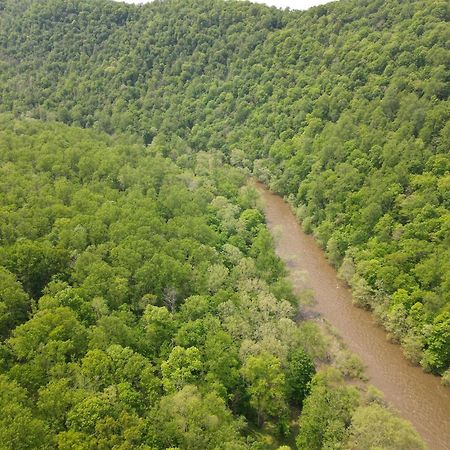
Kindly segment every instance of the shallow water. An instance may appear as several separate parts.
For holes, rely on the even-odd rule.
[[[268,226],[275,238],[277,253],[289,268],[290,275],[296,289],[309,288],[313,291],[316,302],[313,308],[335,327],[349,349],[358,355],[365,365],[369,381],[383,393],[385,397],[400,413],[405,418],[412,422],[431,450],[450,450],[450,390],[441,385],[439,378],[423,372],[421,368],[413,366],[406,360],[399,346],[388,342],[384,330],[376,325],[372,314],[353,305],[351,299],[351,292],[337,277],[337,273],[325,258],[324,254],[312,236],[303,232],[289,206],[281,197],[270,192],[261,184],[256,185],[264,201],[266,217]]]

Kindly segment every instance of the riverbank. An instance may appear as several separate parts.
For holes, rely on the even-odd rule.
[[[303,232],[289,206],[281,197],[269,191],[261,184],[255,185],[262,196],[268,226],[275,239],[277,253],[287,266],[293,284],[296,290],[311,289],[315,301],[310,310],[323,316],[338,332],[347,347],[359,357],[365,366],[370,383],[383,393],[387,401],[393,405],[403,417],[411,421],[432,450],[446,450],[450,441],[450,390],[441,385],[439,378],[423,372],[421,368],[412,366],[403,355],[400,347],[387,341],[385,332],[377,325],[371,313],[356,307],[352,303],[350,290],[338,278],[336,272],[328,262],[313,237]]]

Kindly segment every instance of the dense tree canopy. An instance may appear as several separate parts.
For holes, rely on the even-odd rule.
[[[290,408],[305,403],[305,414],[301,424],[306,433],[310,404],[314,401],[314,363],[307,352],[319,338],[311,328],[303,329],[294,324],[294,298],[260,212],[252,187],[246,184],[246,173],[218,161],[196,176],[203,159],[191,151],[184,170],[151,149],[121,137],[112,138],[100,132],[2,115],[0,136],[2,177],[0,196],[2,211],[0,259],[2,314],[2,333],[0,362],[2,425],[0,430],[3,448],[228,448],[269,448],[265,438],[248,431],[257,426],[281,442],[288,437]],[[339,443],[362,432],[367,441],[374,432],[356,423],[353,428],[344,427],[336,438]],[[345,388],[334,393],[337,402],[345,401]],[[352,405],[361,401],[358,392],[352,393]]]
[[[450,362],[450,211],[448,3],[441,0],[344,0],[297,13],[234,0],[157,0],[143,7],[104,0],[0,0],[0,439],[2,448],[119,449],[271,449],[286,443],[302,448],[423,448],[411,427],[377,402],[366,401],[357,388],[346,385],[340,370],[315,367],[333,359],[313,323],[295,324],[296,300],[277,257],[254,188],[246,182],[250,172],[290,200],[305,230],[313,233],[354,293],[356,303],[373,310],[410,359],[435,373],[448,373]],[[300,408],[299,430],[294,440],[289,428]]]
[[[141,7],[102,0],[21,0],[2,0],[0,18],[0,85],[3,93],[0,109],[107,131],[133,133],[162,153],[186,164],[186,152],[220,151],[229,162],[248,168],[277,191],[290,197],[306,230],[312,231],[354,291],[356,303],[374,309],[393,339],[403,344],[407,356],[431,371],[442,374],[450,365],[447,338],[438,346],[433,337],[445,321],[450,289],[449,217],[449,94],[448,3],[441,0],[344,0],[301,12],[283,11],[245,2],[213,0],[159,0]],[[7,268],[17,263],[22,284],[37,292],[68,255],[46,255],[43,243],[18,243],[16,261],[8,261]],[[85,230],[65,234],[74,246],[94,241],[102,230],[91,222],[88,236]],[[47,269],[34,273],[25,261],[36,254]],[[150,262],[140,275],[151,273],[153,265],[169,266],[174,262],[167,258]],[[172,283],[180,285],[186,281],[186,267],[180,265]],[[90,170],[85,160],[79,169],[88,176]],[[227,226],[236,226],[229,210]],[[44,226],[42,217],[35,227]]]
[[[253,415],[253,379],[244,371],[263,354],[277,362],[275,367],[282,379],[286,368],[275,349],[265,347],[262,327],[272,327],[287,350],[297,341],[291,339],[294,307],[278,294],[281,285],[289,293],[282,266],[275,255],[270,238],[244,173],[218,161],[196,175],[202,159],[191,153],[184,170],[151,149],[124,138],[112,138],[102,133],[32,120],[15,121],[11,116],[1,116],[1,245],[0,250],[2,350],[2,445],[6,448],[122,448],[178,446],[182,448],[242,448],[245,420],[239,414]],[[279,403],[287,410],[283,384],[278,385],[276,403],[269,397],[263,406],[274,415]],[[248,318],[244,336],[237,327],[243,316]],[[260,259],[258,247],[264,244],[265,260]],[[289,330],[279,327],[280,320],[291,325]],[[275,317],[266,317],[264,310],[276,311]],[[262,366],[261,377],[269,377]],[[233,213],[223,215],[224,207]]]

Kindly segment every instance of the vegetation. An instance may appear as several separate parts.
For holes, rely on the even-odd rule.
[[[440,0],[344,0],[302,12],[290,12],[234,0],[157,0],[143,7],[104,0],[0,0],[0,281],[0,442],[4,449],[160,449],[265,449],[294,443],[289,431],[293,416],[301,409],[296,446],[301,449],[424,448],[414,430],[378,401],[345,384],[344,377],[361,377],[361,367],[351,354],[342,353],[335,369],[317,367],[330,359],[324,342],[313,323],[295,324],[296,302],[259,208],[255,191],[245,183],[250,172],[290,199],[306,231],[312,232],[353,290],[357,304],[372,309],[409,358],[448,381],[450,361],[450,216],[449,95],[448,3]]]
[[[289,431],[289,405],[302,405],[316,369],[307,351],[320,337],[312,326],[298,327],[293,321],[295,300],[284,276],[284,270],[273,251],[271,239],[256,204],[257,194],[246,183],[246,173],[223,164],[217,154],[189,154],[183,170],[156,151],[125,139],[54,123],[0,116],[1,218],[1,311],[2,336],[0,360],[2,390],[0,435],[3,449],[56,448],[267,448],[247,427],[254,423],[284,441]],[[349,435],[344,428],[338,438],[344,441]],[[353,400],[358,403],[361,397],[355,390]]]
[[[68,3],[58,0],[2,0],[0,19],[1,109],[102,130],[138,134],[144,143],[159,147],[163,154],[183,159],[186,151],[219,150],[228,162],[248,168],[293,202],[306,231],[312,231],[354,292],[357,304],[373,309],[394,340],[402,344],[408,357],[430,371],[441,374],[450,366],[449,301],[450,284],[449,223],[449,66],[448,33],[449,5],[443,0],[382,1],[378,0],[345,0],[300,12],[288,12],[240,1],[178,0],[157,1],[141,7],[105,1],[77,0]]]
[[[2,381],[6,397],[2,398],[2,443],[8,448],[134,448],[139,446],[197,448],[242,448],[244,442],[240,432],[245,424],[240,414],[250,414],[259,390],[255,377],[244,375],[261,357],[261,347],[269,359],[262,360],[261,377],[268,378],[267,360],[283,378],[289,349],[300,342],[300,334],[292,319],[294,309],[281,295],[290,293],[281,264],[271,264],[275,258],[262,216],[255,207],[255,193],[245,185],[246,176],[238,170],[226,167],[209,155],[207,169],[201,155],[193,156],[185,170],[141,145],[116,140],[100,133],[33,121],[17,121],[3,115],[1,136],[1,202],[2,208],[0,261],[2,269]],[[261,408],[275,414],[274,398],[287,409],[283,383],[276,383],[261,394],[268,397]],[[272,347],[264,344],[270,335]]]

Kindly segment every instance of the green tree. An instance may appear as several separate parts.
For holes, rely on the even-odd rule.
[[[410,423],[394,415],[394,414],[377,404],[365,406],[357,408],[352,417],[352,423],[348,431],[349,439],[346,448],[353,450],[398,449],[398,450],[425,449],[426,447],[417,433],[413,428]]]
[[[39,297],[47,283],[50,281],[52,276],[65,271],[67,264],[68,255],[66,250],[53,247],[48,241],[40,242],[27,240],[25,239],[15,243],[13,247],[0,249],[0,263],[15,274],[29,295],[35,298]]]
[[[11,381],[4,375],[0,375],[0,405],[2,413],[0,419],[0,439],[2,447],[6,450],[21,449],[31,449],[29,448],[42,449],[47,448],[51,441],[52,437],[45,422],[33,416],[32,411],[30,407],[28,393],[16,383]]]
[[[80,324],[72,310],[66,307],[57,307],[57,308],[38,311],[29,321],[15,329],[9,341],[14,353],[19,360],[28,360],[39,357],[44,355],[54,362],[61,360],[67,360],[78,355],[82,354],[86,347],[87,333],[86,329]]]
[[[285,376],[281,368],[280,361],[274,356],[267,354],[261,354],[263,355],[250,357],[244,364],[241,370],[242,375],[247,384],[247,390],[250,397],[250,405],[256,410],[258,418],[258,424],[262,425],[265,419],[270,418],[281,417],[286,414],[287,408],[285,398]]]
[[[247,448],[239,433],[243,425],[242,420],[233,419],[231,412],[226,407],[224,401],[213,392],[202,395],[196,387],[187,385],[179,391],[162,398],[158,407],[152,415],[152,427],[157,446],[167,448],[171,447],[212,449],[219,448],[230,450]]]
[[[449,366],[450,362],[450,311],[444,311],[435,318],[433,324],[430,335],[427,340],[428,346],[424,353],[422,365],[427,369],[441,373]]]
[[[352,415],[359,402],[359,395],[355,388],[345,386],[341,376],[334,368],[317,373],[314,377],[311,384],[311,394],[304,400],[302,413],[300,417],[300,429],[296,441],[298,449],[319,450],[326,448],[344,448],[343,443],[346,437],[347,430],[351,423]]]
[[[310,383],[315,373],[315,366],[310,356],[301,349],[295,349],[290,353],[288,360],[288,365],[286,371],[286,383],[288,396],[289,400],[298,404],[301,406],[304,400],[310,392]]]
[[[172,350],[167,360],[161,364],[162,378],[163,385],[166,392],[170,393],[174,391],[178,391],[188,384],[191,384],[197,381],[203,369],[203,364],[201,360],[201,356],[199,351],[196,347],[184,348],[177,346],[172,349]]]
[[[27,294],[25,293],[13,274],[0,266],[0,337],[1,335],[4,339],[12,329],[17,325],[26,320],[30,302]]]

